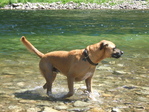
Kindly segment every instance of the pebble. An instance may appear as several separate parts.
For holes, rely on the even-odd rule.
[[[102,94],[103,97],[113,97],[115,95],[111,94]]]
[[[25,103],[35,104],[37,102],[34,100],[19,100],[20,104],[21,103],[27,104]]]
[[[117,66],[121,67],[125,67],[124,66],[123,64],[117,64]]]
[[[91,109],[87,112],[107,112],[103,110],[103,109],[96,107]]]
[[[66,110],[68,107],[65,105],[58,106],[60,105],[54,107],[56,108],[54,109],[59,110]]]
[[[26,112],[39,112],[41,110],[38,108],[28,108]]]
[[[148,98],[144,97],[138,97],[137,99],[142,102],[148,102],[149,100]]]
[[[80,101],[76,101],[74,104],[75,107],[85,107],[90,105],[91,104],[86,102]]]
[[[115,71],[112,73],[119,75],[131,74],[129,72],[119,71]]]
[[[88,107],[75,107],[67,109],[68,111],[73,112],[85,112],[91,108]]]
[[[22,108],[22,107],[14,105],[11,105],[7,108],[12,112],[22,112],[26,110]]]
[[[21,87],[22,87],[26,84],[23,82],[18,82],[17,85]]]
[[[104,70],[111,71],[112,70],[111,67],[105,66],[100,66],[96,68],[99,70]]]
[[[49,107],[44,107],[44,110],[41,112],[60,112],[60,111],[53,109]]]

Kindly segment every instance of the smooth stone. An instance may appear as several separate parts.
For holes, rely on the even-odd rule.
[[[91,108],[88,107],[75,107],[67,109],[68,111],[73,112],[85,112]]]
[[[10,98],[12,96],[8,95],[5,94],[0,96],[3,98]]]
[[[147,95],[149,95],[149,91],[147,90],[141,90],[141,93]]]
[[[29,108],[25,111],[28,112],[37,112],[42,111],[38,108]]]
[[[91,109],[87,112],[106,112],[102,109],[97,107]]]
[[[7,108],[12,112],[24,112],[25,110],[25,109],[19,106],[13,105],[11,105]]]
[[[37,102],[33,100],[19,100],[20,103],[26,103],[24,104],[28,103],[33,104]]]
[[[103,97],[111,97],[115,95],[112,94],[102,94]]]
[[[60,112],[60,111],[53,109],[49,107],[44,107],[44,108],[43,112]]]
[[[123,64],[117,64],[117,66],[121,67],[125,67],[124,66]]]
[[[55,106],[55,109],[58,110],[64,110],[68,109],[68,107],[64,105],[60,105],[62,106]]]
[[[114,71],[114,74],[122,75],[126,74],[130,74],[130,73],[122,71]]]
[[[91,104],[86,102],[80,101],[76,101],[74,104],[75,107],[82,107],[89,106]]]
[[[140,101],[145,102],[149,102],[149,99],[145,97],[138,97],[137,99]]]
[[[21,87],[22,87],[26,84],[23,82],[18,82],[17,85]]]
[[[105,66],[100,66],[96,68],[99,70],[106,70],[111,71],[112,70],[111,67]]]

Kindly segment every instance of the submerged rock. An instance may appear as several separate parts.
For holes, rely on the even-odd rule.
[[[68,111],[73,112],[87,112],[87,110],[91,109],[88,107],[75,107],[67,109]]]
[[[103,109],[96,107],[91,109],[87,112],[107,112],[103,110]]]
[[[68,107],[65,105],[61,105],[59,106],[55,106],[55,109],[58,110],[66,110]]]
[[[114,71],[113,74],[122,75],[127,74],[131,74],[129,72],[119,71]]]
[[[60,111],[53,109],[49,107],[44,107],[44,108],[43,112],[60,112]]]
[[[8,107],[9,111],[14,112],[25,112],[25,109],[19,106],[13,105],[11,105]]]
[[[28,108],[26,112],[39,112],[41,110],[38,108]]]
[[[80,101],[76,101],[74,104],[75,107],[85,107],[90,105],[91,104],[86,102]]]
[[[99,70],[103,70],[110,71],[113,69],[111,67],[105,66],[100,66],[95,69]]]
[[[23,82],[18,82],[17,85],[21,87],[22,87],[26,84]]]

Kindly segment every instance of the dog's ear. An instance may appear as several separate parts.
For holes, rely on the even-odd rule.
[[[100,45],[100,50],[101,50],[107,46],[108,46],[108,44],[104,42],[103,41]]]

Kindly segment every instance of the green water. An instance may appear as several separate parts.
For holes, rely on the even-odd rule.
[[[106,94],[110,94],[111,96],[102,101],[105,102],[101,105],[105,110],[108,108],[107,105],[116,107],[114,106],[120,105],[112,102],[110,103],[113,99],[112,95],[116,96],[121,95],[120,98],[123,99],[128,99],[127,101],[118,99],[118,102],[121,102],[123,105],[128,106],[126,109],[130,107],[133,109],[142,109],[147,108],[149,111],[148,101],[149,103],[149,93],[147,92],[149,89],[149,49],[148,51],[149,45],[149,10],[40,10],[36,11],[22,10],[0,10],[0,97],[1,101],[0,106],[1,110],[7,110],[7,107],[12,106],[9,102],[13,102],[14,105],[21,105],[16,102],[20,99],[37,100],[42,100],[42,97],[38,98],[34,97],[30,99],[25,94],[15,95],[18,91],[28,90],[34,88],[38,86],[42,86],[45,82],[39,72],[38,67],[39,58],[35,55],[27,51],[25,47],[21,44],[20,39],[21,36],[26,36],[29,41],[37,48],[44,53],[57,50],[65,50],[80,49],[84,48],[88,45],[96,43],[104,39],[109,40],[115,43],[119,49],[124,50],[124,55],[119,59],[107,59],[103,61],[100,65],[96,71],[93,83],[93,87],[100,93]],[[66,78],[60,75],[55,82],[62,85],[67,88],[67,85],[64,79],[61,83],[58,81]],[[135,89],[126,90],[128,86],[134,87]],[[117,88],[122,88],[117,90],[112,91],[111,89],[115,89]],[[140,108],[136,106],[141,102]],[[85,84],[82,81],[80,84],[81,85]],[[56,83],[54,88],[58,88]],[[74,94],[74,99],[78,99],[77,98]],[[128,102],[130,105],[124,105]],[[108,67],[100,69],[100,67]],[[45,95],[45,91],[41,94]],[[64,90],[60,90],[61,93]],[[145,90],[145,93],[141,92]],[[141,100],[137,100],[141,97]],[[5,105],[3,108],[3,103]],[[26,104],[27,108],[29,106]],[[122,73],[117,72],[121,71]],[[106,68],[111,67],[108,69]]]

